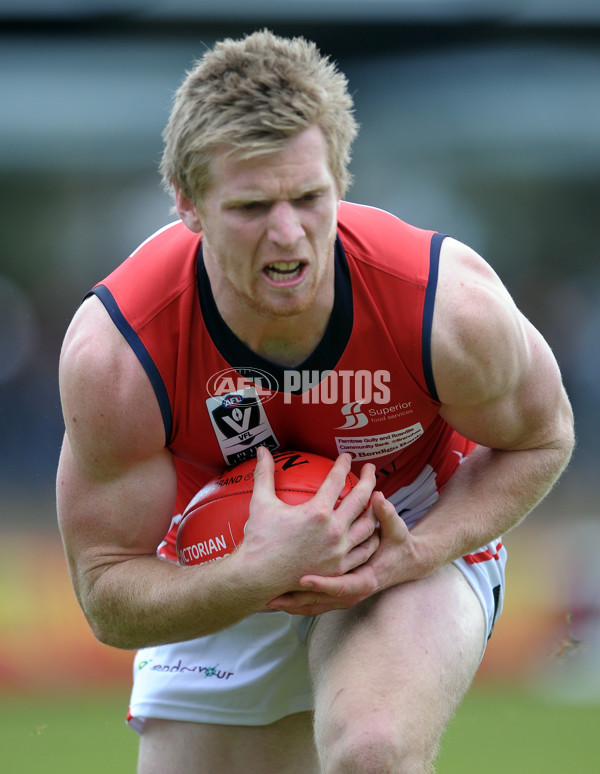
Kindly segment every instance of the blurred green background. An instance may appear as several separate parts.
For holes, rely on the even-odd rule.
[[[468,772],[483,764],[488,771],[553,772],[598,770],[600,703],[600,567],[597,561],[600,374],[600,273],[596,232],[600,202],[600,3],[596,0],[268,0],[206,2],[202,0],[0,0],[0,437],[0,543],[0,746],[4,770],[17,774],[82,770],[87,757],[86,771],[134,771],[135,736],[124,728],[132,656],[95,644],[73,599],[57,533],[52,488],[63,429],[57,387],[57,360],[65,328],[87,289],[121,262],[142,240],[173,217],[156,172],[170,101],[186,69],[214,40],[267,26],[283,34],[304,34],[338,62],[349,77],[361,130],[351,167],[356,180],[348,198],[390,210],[413,224],[446,232],[476,248],[495,267],[526,314],[541,329],[557,354],[576,413],[578,445],[571,467],[556,490],[521,527],[506,537],[510,555],[507,602],[472,693],[451,727],[440,763],[441,772]]]
[[[490,774],[538,774],[563,774],[569,772],[592,774],[598,771],[598,747],[596,743],[599,713],[595,708],[578,706],[566,714],[562,708],[514,691],[476,689],[468,697],[450,726],[443,745],[437,768],[438,774],[478,774],[483,768]],[[34,702],[21,698],[0,704],[0,736],[3,771],[12,774],[60,774],[80,772],[87,774],[123,774],[135,772],[137,748],[134,734],[123,726],[118,699],[101,694],[68,699],[43,697]]]

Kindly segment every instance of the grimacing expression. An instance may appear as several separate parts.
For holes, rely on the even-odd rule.
[[[285,142],[284,146],[273,154],[247,158],[221,150],[214,155],[212,180],[200,204],[194,205],[179,193],[177,200],[179,213],[191,230],[202,231],[204,260],[219,305],[240,304],[246,311],[274,317],[287,317],[307,311],[331,286],[337,210],[339,202],[337,186],[329,165],[326,143],[320,128],[313,126]]]

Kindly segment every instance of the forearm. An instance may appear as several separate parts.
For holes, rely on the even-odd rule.
[[[271,593],[251,583],[243,575],[236,561],[231,558],[201,566],[182,567],[154,557],[141,557],[113,564],[101,572],[91,573],[76,584],[78,598],[94,634],[101,642],[117,648],[132,649],[199,637],[221,630],[264,607]]]
[[[503,451],[478,447],[458,469],[443,490],[439,500],[411,531],[419,546],[423,563],[433,569],[477,549],[509,531],[523,520],[550,491],[567,464],[570,456],[570,443],[558,448],[512,451]]]
[[[346,480],[350,464],[348,455],[340,456],[315,496],[304,503],[289,506],[278,499],[273,486],[273,459],[265,450],[255,469],[254,488],[244,540],[232,554],[221,560],[198,566],[181,566],[158,559],[149,547],[156,544],[141,520],[140,530],[145,542],[128,540],[120,526],[128,520],[123,516],[113,520],[112,539],[108,544],[91,505],[77,507],[63,495],[59,512],[63,514],[63,536],[76,592],[93,631],[102,642],[116,647],[135,648],[199,637],[224,629],[251,614],[266,609],[270,600],[298,587],[300,579],[309,572],[340,575],[366,563],[378,546],[377,521],[368,504],[375,483],[374,466],[365,465],[355,486],[339,505],[335,506]],[[144,513],[137,497],[127,514]],[[67,512],[80,515],[67,520]]]

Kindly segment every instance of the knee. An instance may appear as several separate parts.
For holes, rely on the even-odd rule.
[[[353,728],[338,729],[336,734],[329,735],[328,744],[324,739],[319,746],[323,774],[430,774],[434,771],[433,766],[435,751],[422,734],[396,728],[381,718],[377,718],[375,723],[363,718],[358,720]]]

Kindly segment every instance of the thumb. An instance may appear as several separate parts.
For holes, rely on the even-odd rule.
[[[382,535],[388,535],[393,534],[397,540],[405,540],[408,535],[409,530],[404,521],[398,514],[393,504],[383,496],[384,495],[379,491],[373,493],[371,504],[373,509],[373,513],[379,522]]]

